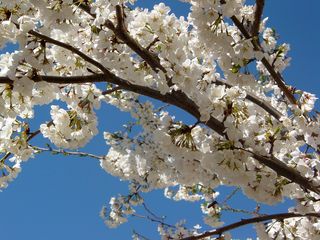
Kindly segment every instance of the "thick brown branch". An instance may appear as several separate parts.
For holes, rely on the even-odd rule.
[[[35,76],[32,80],[36,81],[36,82],[40,81],[44,81],[49,83],[68,84],[79,84],[83,83],[102,82],[107,82],[106,78],[104,74],[94,74],[96,75],[74,76],[65,76],[67,77],[59,76]],[[247,99],[252,102],[259,106],[267,112],[278,120],[281,118],[282,114],[265,101],[257,97],[252,94],[247,92],[246,99]],[[0,84],[13,84],[13,81],[7,77],[1,77],[0,75]],[[229,88],[233,86],[232,85],[223,81],[217,80],[216,79],[215,84],[220,85],[224,85]],[[107,90],[105,94],[109,94],[109,91],[111,91],[110,93],[114,91],[122,89],[121,85],[115,89]]]
[[[260,26],[262,14],[263,14],[263,10],[265,2],[264,0],[256,0],[256,7],[254,15],[254,20],[251,31],[251,34],[253,38],[258,38]]]
[[[262,222],[270,220],[282,220],[290,218],[299,217],[313,217],[320,218],[320,213],[316,213],[312,212],[313,213],[306,213],[302,214],[296,213],[283,213],[268,215],[256,217],[248,219],[243,219],[240,221],[211,231],[208,231],[196,236],[187,237],[182,239],[183,240],[192,240],[203,239],[203,238],[215,235],[220,235],[224,233],[225,232],[238,228],[245,225]]]
[[[97,75],[66,77],[44,76],[38,76],[39,79],[52,83],[60,83],[64,84],[98,82],[108,82],[119,86],[124,90],[131,91],[142,95],[147,96],[178,107],[193,115],[196,119],[200,119],[201,116],[197,105],[184,94],[180,91],[169,93],[162,95],[159,91],[143,86],[132,84],[129,82],[112,74],[110,77],[103,74],[95,74]],[[309,190],[319,193],[319,189],[315,186],[307,179],[300,175],[300,173],[293,168],[288,167],[286,164],[282,163],[279,159],[262,156],[250,152],[256,160],[262,164],[267,166],[276,172],[279,176],[283,176]],[[225,128],[223,124],[212,116],[208,121],[203,123],[220,135],[225,137]],[[13,81],[8,78],[0,77],[0,83],[9,83]]]

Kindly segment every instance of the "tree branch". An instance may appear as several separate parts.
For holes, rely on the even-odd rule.
[[[261,61],[274,80],[278,86],[280,88],[291,104],[296,105],[298,104],[294,96],[287,86],[286,86],[283,78],[280,73],[276,72],[275,70],[268,61],[265,57],[261,60]],[[255,50],[256,51],[263,51],[258,43],[252,39],[250,35],[243,25],[236,16],[232,16],[231,19],[238,28],[245,38],[249,40],[250,38]]]
[[[124,24],[123,9],[117,4],[116,10],[118,26],[116,28],[110,20],[106,21],[106,26],[111,30],[134,51],[140,56],[151,66],[154,64],[152,60],[154,56],[148,51],[149,47],[143,49],[135,40],[131,38],[126,29]],[[258,105],[278,120],[281,118],[282,114],[271,106],[271,105],[247,92],[247,99]],[[264,4],[264,0],[257,0],[253,27],[252,28],[252,35],[254,36],[258,35],[261,18],[263,12]],[[234,21],[238,22],[237,26],[245,37],[248,39],[251,37],[244,27],[240,21],[235,17]],[[91,13],[90,6],[82,4],[78,6],[84,11],[94,18],[97,16]],[[228,87],[232,87],[231,84],[228,84],[218,80],[217,79],[216,84],[220,85],[224,85]],[[160,63],[161,71],[163,68],[158,59],[156,59],[156,65]],[[271,67],[267,60],[266,65]],[[152,43],[158,41],[157,37]],[[267,68],[267,70],[272,72],[272,69]]]
[[[282,116],[282,115],[277,109],[273,108],[270,104],[263,100],[246,91],[246,99],[254,103],[259,106],[275,118],[275,119],[280,120],[280,119]],[[233,87],[233,85],[224,81],[219,80],[215,80],[214,84],[215,83],[217,85],[224,85],[229,88]]]
[[[123,7],[119,5],[116,6],[117,25],[115,28],[114,24],[109,20],[105,21],[105,26],[109,29],[114,32],[114,34],[136,53],[150,65],[152,69],[157,73],[159,68],[163,73],[167,72],[165,68],[160,64],[160,59],[155,55],[150,52],[147,48],[143,48],[136,40],[131,37],[127,29],[126,28],[124,21]]]
[[[100,63],[97,61],[93,59],[76,48],[66,43],[61,42],[50,37],[42,34],[33,30],[30,30],[29,33],[30,34],[47,42],[61,47],[65,49],[69,50],[73,53],[78,55],[79,56],[87,62],[90,63],[95,66],[99,69],[105,74],[107,75],[111,75],[112,73]]]
[[[47,76],[43,75],[35,76],[31,79],[36,82],[43,81],[50,83],[65,84],[79,84],[99,82],[107,82],[115,84],[119,83],[118,79],[114,79],[114,77],[110,80],[103,74],[92,74],[94,75],[74,76]],[[265,101],[259,98],[248,92],[246,93],[246,99],[254,103],[259,106],[267,112],[278,120],[281,118],[282,114]],[[13,84],[13,80],[12,80],[7,77],[0,76],[0,84]],[[229,83],[224,82],[226,81],[216,80],[214,83],[217,85],[224,85],[229,88],[234,86]],[[104,94],[109,94],[113,92],[125,88],[122,86],[118,86],[113,89],[107,90],[102,93]],[[128,85],[127,81],[122,79],[122,81],[126,81]]]
[[[152,54],[149,50],[151,45],[157,41],[157,38],[145,48],[140,45],[136,40],[131,37],[125,25],[124,18],[124,12],[123,14],[124,9],[120,5],[116,5],[117,27],[110,20],[106,20],[104,25],[110,30],[132,50],[150,65],[151,68],[157,73],[159,68],[163,73],[167,73],[166,69],[161,65],[160,60],[156,55]],[[84,11],[92,17],[96,19],[96,14],[91,13],[91,9],[89,5],[85,5],[84,3],[79,4],[79,8]],[[168,84],[172,84],[169,78],[167,77]]]
[[[288,166],[280,160],[276,158],[273,156],[270,157],[262,156],[253,152],[243,149],[241,150],[243,150],[251,153],[253,158],[255,159],[262,164],[274,170],[277,174],[286,178],[290,180],[295,183],[299,184],[302,188],[310,190],[318,194],[320,194],[320,186],[315,186],[312,181],[302,176],[297,170],[293,168]]]
[[[49,152],[57,154],[70,155],[78,156],[83,157],[88,157],[100,160],[104,158],[103,156],[100,156],[89,153],[84,152],[72,151],[67,151],[63,149],[57,149],[45,148],[34,146],[32,146],[34,150],[36,150],[42,152]]]
[[[116,8],[117,22],[117,27],[115,27],[113,23],[109,20],[107,20],[106,25],[109,29],[113,31],[115,35],[119,37],[123,41],[134,51],[141,57],[151,66],[157,67],[165,73],[167,72],[162,66],[158,58],[154,59],[156,57],[149,52],[150,45],[158,41],[158,37],[146,48],[144,48],[140,45],[135,40],[131,38],[124,24],[123,8],[117,4]],[[249,93],[248,92],[246,98],[259,106],[273,116],[278,120],[279,120],[282,115],[280,112],[275,109],[270,105],[264,101],[256,97]],[[258,25],[258,31],[259,29],[260,21],[263,10],[264,4],[264,0],[257,0],[257,5],[255,15],[255,24]],[[86,12],[94,18],[97,16],[91,13],[90,6],[82,4],[78,5],[82,10]],[[218,80],[215,82],[219,85],[224,85],[228,87],[232,87],[231,85]]]
[[[320,218],[320,213],[317,213],[314,212],[310,213],[306,213],[302,214],[296,213],[283,213],[268,215],[256,217],[248,219],[243,219],[240,221],[214,230],[208,231],[196,236],[187,237],[182,239],[183,240],[194,240],[201,239],[214,235],[220,235],[227,231],[229,231],[233,229],[238,228],[242,226],[255,223],[262,222],[275,219],[276,220],[282,220],[290,218],[299,217],[313,217]]]
[[[254,20],[251,31],[252,38],[258,38],[260,26],[262,14],[263,14],[263,10],[265,2],[265,0],[256,0],[256,7],[254,15]]]
[[[75,83],[98,82],[107,82],[118,85],[120,87],[124,90],[130,91],[159,100],[166,103],[179,107],[192,115],[199,120],[201,116],[197,105],[183,93],[180,91],[173,92],[162,95],[159,91],[143,86],[132,84],[129,82],[112,74],[110,78],[102,74],[95,74],[97,75],[61,77],[49,76],[38,76],[37,78],[47,82],[68,84]],[[252,152],[250,152],[255,159],[262,164],[267,166],[273,170],[278,174],[287,178],[293,182],[298,184],[305,188],[320,194],[320,190],[315,186],[306,178],[300,175],[299,171],[289,167],[278,159],[269,157],[261,156]],[[203,123],[220,135],[225,137],[225,128],[223,124],[212,116],[208,121]],[[12,80],[6,77],[0,77],[0,83],[12,83]],[[240,150],[249,151],[244,149]]]

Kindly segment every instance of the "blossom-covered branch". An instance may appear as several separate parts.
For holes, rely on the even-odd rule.
[[[258,203],[274,204],[288,198],[296,200],[296,206],[291,211],[308,214],[317,212],[320,206],[319,196],[320,176],[320,121],[318,116],[313,117],[316,95],[286,86],[281,74],[289,64],[289,45],[285,43],[278,44],[275,31],[267,26],[267,19],[262,19],[265,1],[257,0],[255,5],[246,4],[241,0],[220,1],[200,0],[185,0],[191,7],[187,17],[178,17],[170,12],[170,8],[164,4],[155,5],[153,9],[135,8],[133,0],[92,1],[48,0],[36,1],[32,0],[18,1],[12,0],[0,2],[0,46],[10,42],[17,43],[18,50],[0,55],[0,152],[2,156],[0,168],[4,173],[0,178],[0,188],[4,188],[15,178],[21,169],[21,165],[41,150],[31,146],[30,140],[40,134],[54,145],[54,153],[87,155],[81,151],[69,150],[82,148],[99,133],[97,112],[101,104],[108,104],[132,115],[132,121],[124,126],[124,131],[104,132],[103,137],[108,145],[107,154],[103,157],[97,156],[103,169],[107,172],[131,183],[146,192],[155,189],[163,189],[167,197],[175,200],[202,201],[201,210],[205,214],[204,223],[214,227],[221,226],[222,207],[218,204],[216,188],[222,185],[234,186]],[[131,197],[112,198],[110,202],[111,213],[103,215],[107,225],[114,227],[127,221],[127,216],[133,212],[130,201],[136,203],[141,201],[135,187],[130,186]],[[287,217],[284,223],[306,239],[319,234],[319,219],[311,217],[297,218],[282,214],[270,216],[281,219]],[[39,130],[31,132],[29,126],[38,113],[34,110],[40,105],[47,105],[51,108],[49,124],[41,124]],[[198,229],[187,230],[180,223],[172,232],[168,226],[159,228],[160,235],[164,237],[198,236]],[[269,225],[270,231],[260,226],[256,228],[260,238],[266,235],[273,237],[286,227],[276,223]],[[177,120],[173,114],[177,107],[193,116],[191,125]],[[176,108],[156,108],[153,100],[158,100]],[[138,131],[131,131],[135,125],[139,125]],[[258,222],[270,219],[255,218]]]
[[[63,84],[79,84],[88,83],[103,82],[107,82],[121,85],[121,87],[117,87],[115,91],[121,89],[127,90],[129,88],[125,86],[130,84],[125,80],[117,78],[114,75],[111,79],[103,74],[92,74],[94,75],[72,76],[55,76],[37,75],[33,76],[31,80],[37,82],[42,81],[50,83]],[[257,97],[250,93],[247,92],[246,99],[256,104],[278,120],[281,118],[282,114],[265,101]],[[5,84],[13,84],[13,80],[7,77],[0,76],[0,83]],[[214,82],[218,85],[223,85],[229,88],[233,87],[231,84],[221,80],[217,80]],[[136,86],[134,92],[144,95],[144,90],[137,92],[140,86]],[[111,90],[107,90],[107,94],[108,92]],[[156,97],[157,95],[151,95]],[[132,92],[134,90],[131,88]]]

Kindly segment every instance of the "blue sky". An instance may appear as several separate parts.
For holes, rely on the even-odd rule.
[[[98,161],[88,158],[66,157],[47,154],[42,154],[24,164],[22,172],[16,180],[9,185],[0,195],[0,239],[9,240],[56,240],[73,239],[82,240],[93,239],[97,240],[108,239],[130,239],[133,230],[143,234],[151,239],[159,239],[156,230],[156,225],[144,220],[130,218],[129,222],[116,229],[108,229],[99,217],[99,212],[102,206],[109,201],[110,197],[118,194],[127,192],[127,184],[110,176],[100,168]],[[320,2],[315,0],[302,2],[287,0],[280,1],[266,1],[266,7],[264,16],[269,16],[269,26],[274,27],[280,35],[281,41],[290,43],[292,60],[291,65],[286,71],[284,75],[287,82],[301,89],[320,95],[319,75],[320,37],[317,13],[320,8]],[[201,214],[199,205],[182,202],[174,203],[164,198],[161,191],[156,191],[145,195],[146,203],[159,215],[166,215],[168,223],[174,223],[181,219],[187,219],[190,226],[201,223]],[[122,124],[127,122],[129,118],[128,114],[118,112],[115,108],[108,106],[103,106],[99,114],[100,129],[109,131],[122,129]],[[85,150],[102,155],[108,152],[100,134]],[[176,1],[163,1],[170,6],[176,15],[185,15],[188,11],[187,5]],[[50,111],[46,108],[38,108],[34,125],[34,129],[43,121],[48,121]],[[253,235],[252,226],[235,231],[234,237],[244,239]],[[250,201],[243,198],[232,201],[239,208],[249,206]],[[162,1],[147,0],[140,0],[139,5],[149,7]],[[178,116],[183,119],[191,119],[179,111]],[[286,203],[276,208],[280,211],[285,211]],[[227,221],[232,222],[237,219],[229,216]],[[264,211],[269,211],[273,207],[263,207]],[[34,141],[40,143],[41,139]],[[227,193],[232,189],[226,189]]]

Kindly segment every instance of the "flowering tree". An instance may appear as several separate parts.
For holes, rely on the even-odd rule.
[[[159,232],[163,239],[210,239],[214,237],[227,238],[229,230],[248,224],[255,224],[258,236],[262,239],[318,239],[320,234],[319,216],[320,172],[319,152],[320,122],[314,108],[315,96],[287,85],[281,75],[290,60],[286,55],[289,49],[288,44],[278,44],[275,31],[267,27],[267,19],[262,19],[264,0],[256,0],[255,5],[246,5],[244,0],[184,0],[192,6],[187,19],[170,14],[170,9],[163,4],[156,5],[149,11],[133,7],[134,1],[118,0],[21,0],[2,0],[0,4],[0,47],[9,42],[18,43],[19,51],[0,55],[0,150],[1,154],[0,167],[3,173],[0,179],[0,188],[4,188],[20,173],[22,163],[44,151],[93,157],[100,159],[101,167],[109,173],[130,182],[130,194],[111,199],[110,208],[101,210],[101,215],[109,226],[114,227],[126,221],[128,216],[134,213],[134,204],[143,204],[140,193],[162,188],[168,198],[191,201],[200,200],[205,223],[216,229],[201,233],[198,228],[188,229],[181,224],[172,226],[160,221]],[[221,204],[214,199],[219,195],[214,189],[221,185],[235,186],[258,203],[274,204],[286,198],[295,199],[297,205],[288,212],[268,215],[259,212],[258,207],[252,217],[229,225],[221,226]],[[122,111],[130,112],[136,124],[141,126],[141,131],[135,136],[126,132],[104,133],[104,138],[110,147],[106,157],[72,150],[83,147],[98,133],[96,111],[101,104],[110,104]],[[146,96],[183,110],[197,119],[191,126],[177,120],[163,108],[155,108],[152,102],[144,100],[141,96]],[[38,129],[30,129],[29,124],[34,116],[34,107],[43,104],[51,105],[51,121],[44,123]],[[49,139],[55,147],[50,146],[46,148],[34,145],[31,140],[41,134]],[[65,104],[52,105],[55,99]]]

